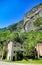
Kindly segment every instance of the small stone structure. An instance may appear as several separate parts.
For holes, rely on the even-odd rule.
[[[42,57],[42,43],[40,43],[36,45],[35,50],[35,59],[37,57],[38,58]]]
[[[8,49],[7,60],[17,60],[18,58],[19,57],[20,58],[18,55],[21,51],[22,55],[21,57],[25,55],[24,53],[25,49],[25,46],[22,44],[18,42],[14,42],[10,41],[8,44]]]

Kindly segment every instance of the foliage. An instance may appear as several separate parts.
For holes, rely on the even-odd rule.
[[[21,29],[22,27],[23,29],[23,25],[24,21],[22,20],[17,23],[10,25],[7,27],[0,29],[0,33],[1,32],[5,31],[3,32],[8,31],[8,32],[11,31],[11,32],[15,30],[16,31],[20,31]]]
[[[34,25],[38,27],[38,26],[42,25],[42,17],[40,17],[36,19],[34,23]]]
[[[20,34],[20,38],[22,39],[23,43],[26,47],[26,50],[27,56],[34,57],[35,54],[34,49],[35,51],[35,46],[39,40],[42,40],[42,32],[31,32],[27,33],[29,32],[25,32]]]
[[[35,59],[30,59],[26,60],[24,59],[20,61],[21,60],[17,61],[14,61],[8,60],[4,59],[6,60],[0,60],[1,61],[7,62],[11,63],[9,62],[14,63],[19,63],[28,64],[32,64],[33,65],[33,64],[37,65],[41,64],[42,65],[42,59],[36,60],[37,59],[33,60]]]
[[[34,53],[35,48],[34,50],[36,44],[38,43],[36,42],[41,42],[42,40],[42,32],[28,32],[18,33],[15,31],[13,32],[0,32],[0,41],[2,41],[6,40],[6,41],[10,40],[14,41],[19,42],[25,45],[26,47],[25,52],[26,50],[26,55],[32,57],[34,57],[35,51]],[[6,44],[7,44],[7,43],[6,42]]]

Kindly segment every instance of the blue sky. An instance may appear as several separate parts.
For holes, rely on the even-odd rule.
[[[42,3],[42,0],[0,0],[0,28],[7,27],[7,26],[12,24],[18,22],[24,18],[24,14],[30,10],[36,5],[40,3]]]

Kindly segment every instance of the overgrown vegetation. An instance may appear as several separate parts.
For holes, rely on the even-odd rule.
[[[42,59],[36,60],[37,59],[34,60],[30,59],[26,60],[24,59],[20,61],[14,61],[8,60],[4,59],[6,60],[0,60],[1,61],[7,62],[11,63],[9,62],[14,63],[21,63],[26,64],[24,63],[29,64],[42,64]]]
[[[7,27],[0,29],[0,32],[7,31],[9,32],[10,30],[11,32],[15,30],[16,31],[18,32],[19,31],[23,28],[23,25],[24,21],[22,20],[17,23],[10,25]]]
[[[8,40],[12,40],[18,42],[19,42],[25,45],[26,47],[25,52],[26,50],[26,55],[33,58],[35,53],[34,51],[35,45],[38,43],[36,42],[40,42],[38,41],[42,42],[42,32],[25,32],[21,33],[13,32],[0,32],[0,41],[2,41],[2,44],[5,39],[6,41],[7,42]],[[0,46],[1,47],[3,44],[0,45]],[[1,52],[1,51],[0,50],[0,52]],[[7,44],[7,43],[6,43],[6,44]]]
[[[38,26],[42,25],[42,17],[40,17],[36,19],[34,23],[35,26],[40,27]]]

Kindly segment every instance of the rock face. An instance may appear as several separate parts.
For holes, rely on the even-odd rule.
[[[34,31],[42,31],[42,3],[40,4],[35,7],[30,11],[27,13],[26,14],[24,17],[24,27],[25,31],[29,31],[27,32]]]

